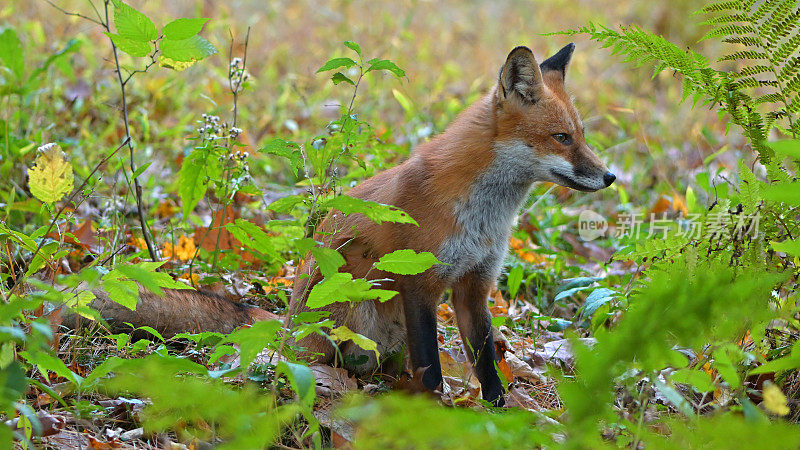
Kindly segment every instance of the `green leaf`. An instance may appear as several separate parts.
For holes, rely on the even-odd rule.
[[[800,240],[788,240],[781,242],[775,242],[771,243],[771,247],[776,251],[783,252],[789,254],[793,256],[800,256]]]
[[[141,262],[136,264],[120,264],[115,269],[104,276],[103,280],[109,279],[121,276],[135,281],[140,285],[151,292],[159,296],[163,295],[163,288],[178,289],[193,289],[185,284],[173,280],[169,274],[162,272],[157,272],[154,270],[164,264],[164,262]]]
[[[785,203],[794,206],[800,206],[800,183],[777,183],[766,186],[760,191],[764,199],[779,203]]]
[[[69,369],[62,360],[48,353],[37,351],[35,352],[23,351],[19,354],[24,357],[28,362],[39,367],[40,371],[44,374],[48,371],[55,373],[60,376],[65,378],[79,386],[83,379],[83,378]]]
[[[241,367],[248,368],[255,358],[267,345],[274,344],[278,338],[278,332],[281,328],[281,322],[277,320],[256,321],[251,327],[240,329],[230,334],[222,343],[235,343],[240,346]]]
[[[405,76],[405,72],[400,68],[393,62],[389,60],[381,60],[376,58],[367,62],[371,65],[365,72],[369,72],[375,70],[386,70],[394,74],[397,78],[401,78]]]
[[[316,393],[315,390],[316,385],[315,378],[312,371],[305,365],[282,361],[276,365],[276,372],[285,375],[289,381],[293,389],[298,395],[299,399],[305,404],[310,406],[314,401]]]
[[[165,38],[172,40],[184,40],[196,35],[201,31],[203,26],[209,19],[207,18],[180,18],[169,23],[163,27],[162,32]]]
[[[24,64],[22,43],[14,29],[10,28],[6,28],[0,35],[0,58],[6,67],[8,67],[15,76],[17,82],[22,82],[24,74]]]
[[[345,57],[340,57],[331,59],[325,63],[322,67],[317,70],[316,73],[337,69],[341,67],[349,68],[356,64],[356,63],[353,59]]]
[[[587,297],[584,304],[582,312],[582,317],[588,317],[595,313],[601,306],[607,303],[617,295],[617,292],[611,289],[605,288],[598,288],[591,292]]]
[[[367,281],[363,279],[353,279],[351,273],[335,273],[316,284],[309,294],[306,304],[310,308],[320,308],[336,302],[369,300],[376,299],[382,302],[393,298],[398,292],[378,289],[372,289],[372,285]]]
[[[145,15],[119,0],[113,0],[114,6],[114,21],[117,32],[122,37],[135,41],[143,42],[154,41],[158,36],[156,28],[152,21]]]
[[[296,205],[303,202],[304,196],[297,194],[280,198],[270,203],[267,207],[267,209],[279,214],[287,213],[293,209]]]
[[[259,151],[287,158],[295,172],[301,167],[302,161],[302,155],[300,151],[299,146],[297,143],[277,138],[272,140],[259,150]]]
[[[355,85],[355,82],[351,79],[340,72],[336,72],[331,78],[332,82],[336,85],[337,85],[342,82],[346,82],[352,85]]]
[[[106,32],[105,34],[109,37],[117,48],[125,53],[135,57],[142,57],[146,56],[152,52],[152,43],[148,41],[143,42],[130,39],[114,34]]]
[[[352,41],[346,41],[345,40],[344,45],[354,51],[360,56],[362,55],[360,45]]]
[[[201,60],[217,52],[216,48],[208,40],[196,35],[189,38],[181,40],[165,39],[161,40],[159,47],[164,57],[174,61],[183,62],[192,62]]]
[[[326,207],[337,210],[346,215],[356,213],[361,213],[374,222],[380,224],[384,221],[399,223],[408,223],[416,225],[418,223],[405,212],[395,207],[344,195],[341,195],[329,200],[325,203]]]
[[[715,391],[715,386],[710,376],[702,370],[685,368],[673,372],[670,376],[670,381],[677,383],[688,384],[701,393]]]
[[[422,273],[430,268],[435,264],[441,263],[431,252],[422,252],[418,253],[410,249],[401,249],[385,255],[381,257],[375,265],[377,269],[397,274],[406,275],[410,275]]]
[[[522,278],[524,273],[523,265],[515,265],[511,270],[508,275],[507,282],[508,287],[510,296],[512,300],[515,298],[518,291],[520,287]]]
[[[557,288],[556,293],[559,293],[571,289],[578,287],[587,287],[603,278],[597,277],[577,277],[575,278],[567,279]]]
[[[152,163],[152,161],[150,161],[146,163],[137,168],[137,170],[132,174],[132,178],[136,178],[142,174]]]
[[[313,247],[311,251],[324,277],[329,277],[336,273],[337,273],[339,267],[343,266],[346,262],[343,256],[337,251],[333,249],[324,247]]]
[[[374,351],[377,358],[380,358],[380,354],[377,348],[377,343],[374,341],[360,334],[355,332],[344,326],[340,326],[331,330],[329,334],[333,338],[338,341],[343,342],[350,340],[361,348],[368,351]]]
[[[191,153],[183,160],[178,176],[178,190],[181,198],[183,213],[183,219],[186,220],[197,204],[201,200],[207,189],[207,184],[205,159],[202,151],[196,150]]]
[[[134,281],[126,280],[121,281],[116,279],[103,280],[102,287],[108,294],[111,300],[135,312],[139,296],[138,287]]]
[[[792,158],[796,159],[800,159],[800,140],[786,139],[788,140],[781,140],[769,143],[768,145],[778,154],[783,156]]]

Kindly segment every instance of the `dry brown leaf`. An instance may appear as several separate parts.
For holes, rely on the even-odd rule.
[[[325,397],[341,396],[348,391],[358,389],[355,378],[349,375],[346,369],[319,364],[312,364],[309,367],[313,373],[316,381],[316,389],[317,395]]]
[[[532,411],[538,411],[542,410],[542,406],[523,389],[520,387],[515,387],[510,389],[505,398],[506,404],[505,406],[509,408],[520,408]]]

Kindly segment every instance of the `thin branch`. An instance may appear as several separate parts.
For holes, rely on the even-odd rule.
[[[49,4],[56,9],[66,15],[78,17],[89,21],[96,24],[108,28],[100,21],[92,18],[79,13],[76,13],[67,11],[55,4],[50,0],[44,0]]]
[[[130,169],[133,176],[135,198],[137,205],[137,211],[140,222],[143,237],[147,246],[151,259],[155,262],[159,261],[154,245],[153,245],[145,217],[142,199],[142,189],[136,174],[136,167],[134,155],[134,150],[129,127],[125,82],[122,77],[119,61],[117,47],[110,38],[113,53],[116,71],[120,85],[122,108],[123,120],[125,127],[125,134],[130,156]],[[108,29],[109,19],[109,12],[108,10],[109,0],[104,0],[105,12],[105,22],[104,26]]]

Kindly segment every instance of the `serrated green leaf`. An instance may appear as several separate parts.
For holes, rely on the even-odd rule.
[[[255,358],[267,345],[275,343],[278,337],[278,332],[281,328],[281,322],[277,320],[265,320],[256,322],[249,327],[240,329],[230,334],[222,343],[235,343],[240,346],[241,367],[248,368]]]
[[[24,75],[24,63],[22,43],[14,29],[9,27],[4,30],[0,35],[0,59],[6,67],[8,67],[15,76],[17,82],[21,82]]]
[[[401,78],[405,76],[405,72],[400,68],[393,62],[389,60],[374,59],[369,61],[370,67],[364,73],[376,70],[385,70],[390,72],[396,76],[397,78]]]
[[[201,60],[218,52],[216,48],[207,40],[202,37],[196,35],[182,40],[162,39],[158,46],[164,57],[174,61],[183,62],[192,62]]]
[[[333,249],[325,247],[313,247],[311,252],[315,259],[323,276],[327,278],[327,277],[331,276],[337,272],[339,267],[343,266],[346,262],[343,256],[337,251]]]
[[[338,341],[343,342],[350,340],[361,348],[368,351],[374,351],[377,358],[380,358],[380,354],[377,348],[377,343],[374,341],[360,334],[355,332],[344,326],[340,326],[331,330],[329,334],[333,338]]]
[[[145,42],[154,41],[158,36],[156,28],[152,21],[145,15],[126,4],[120,0],[113,0],[114,8],[114,22],[118,34],[123,37],[134,41]]]
[[[378,289],[372,289],[372,285],[367,281],[363,279],[353,279],[351,273],[334,273],[333,275],[316,284],[309,294],[306,304],[310,308],[320,308],[336,302],[372,300],[387,301],[395,296],[398,292]]]
[[[163,27],[162,32],[165,38],[173,40],[184,40],[196,35],[201,31],[203,26],[209,19],[207,18],[180,18],[169,23]]]
[[[114,34],[106,32],[105,34],[109,37],[118,49],[125,53],[135,57],[142,57],[146,56],[152,52],[152,43],[148,41],[143,42],[130,39]]]
[[[288,159],[295,173],[301,167],[302,161],[302,155],[298,144],[294,142],[288,141],[278,138],[272,140],[259,150],[261,152],[277,155]]]
[[[361,50],[360,45],[352,41],[346,41],[345,40],[344,45],[354,51],[360,56],[361,56]]]
[[[410,249],[401,249],[385,255],[381,257],[375,265],[377,269],[397,274],[406,275],[418,274],[424,272],[436,264],[442,263],[431,252],[422,252],[418,253]]]
[[[297,194],[283,197],[272,202],[266,208],[275,212],[275,213],[282,214],[287,213],[293,209],[299,203],[303,202],[304,198],[302,195]]]
[[[329,60],[321,67],[315,72],[318,73],[335,69],[342,67],[349,68],[356,64],[356,63],[353,59],[345,57],[340,57],[338,58],[333,58]]]
[[[341,195],[329,200],[325,203],[326,207],[337,210],[346,215],[356,213],[361,213],[374,222],[379,224],[385,221],[397,223],[407,223],[417,225],[417,222],[409,215],[405,212],[395,207],[344,195]]]

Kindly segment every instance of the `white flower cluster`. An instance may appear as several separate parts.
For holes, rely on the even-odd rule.
[[[241,58],[236,57],[231,60],[229,71],[229,78],[232,88],[235,92],[239,91],[243,83],[247,81],[250,77],[249,73],[245,70],[243,66],[243,62]]]
[[[213,141],[219,139],[224,139],[228,138],[232,139],[236,139],[243,133],[242,129],[235,127],[231,127],[228,123],[221,121],[219,116],[202,114],[200,118],[202,119],[196,122],[199,124],[196,130],[199,136],[204,140]]]

